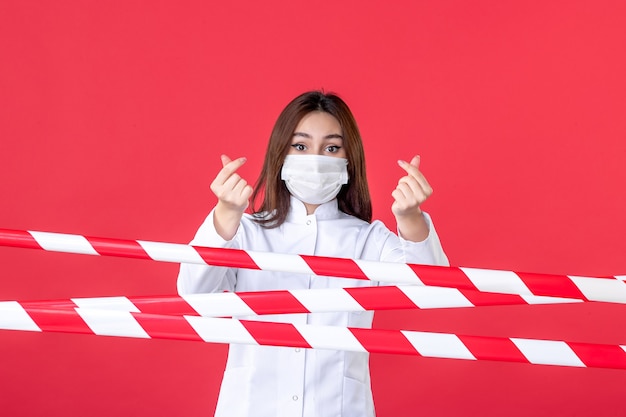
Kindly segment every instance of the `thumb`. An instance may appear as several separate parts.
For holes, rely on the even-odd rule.
[[[420,155],[417,155],[413,157],[410,163],[410,165],[415,166],[413,167],[419,168],[420,163],[421,159]]]

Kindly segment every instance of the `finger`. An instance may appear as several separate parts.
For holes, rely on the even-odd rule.
[[[402,191],[398,188],[395,188],[391,194],[394,199],[395,204],[400,204],[405,202],[406,198]]]
[[[410,188],[412,193],[416,195],[423,195],[427,197],[432,194],[433,190],[429,183],[427,182],[425,178],[416,178],[410,175],[402,177],[397,184],[403,183],[407,184]]]
[[[408,198],[410,194],[416,196],[418,195],[422,195],[426,193],[417,180],[410,176],[403,176],[398,182],[398,188],[405,190],[406,188],[406,194]]]
[[[421,212],[420,206],[428,197],[424,195],[416,195],[412,193],[412,191],[406,183],[402,183],[391,193],[394,198],[394,202],[392,205],[392,210],[395,215],[411,212]]]
[[[412,173],[416,173],[420,172],[419,167],[421,162],[421,158],[418,154],[412,158],[410,163],[403,160],[398,160],[398,165],[410,174]]]
[[[405,182],[400,182],[396,188],[399,193],[399,195],[404,202],[409,203],[418,203],[418,197],[422,194],[420,189],[420,194],[416,194],[416,192]]]
[[[229,171],[234,172],[240,167],[247,161],[247,157],[242,157],[232,160],[228,157],[225,155],[223,155],[222,158],[223,165],[223,169],[225,169]],[[225,164],[223,163],[226,162]]]
[[[239,169],[247,160],[245,157],[241,157],[234,160],[230,160],[226,155],[222,155],[222,163],[228,160],[216,177],[214,181],[220,184],[225,183],[227,179]]]
[[[397,210],[404,211],[408,210],[411,206],[415,207],[419,205],[414,201],[410,200],[407,196],[407,192],[411,193],[407,188],[403,189],[403,187],[399,186],[392,192],[392,197],[394,198],[394,202],[392,205],[392,210]]]
[[[248,185],[247,181],[243,179],[240,178],[233,187],[232,191],[235,196],[241,196]]]
[[[249,195],[247,195],[247,188],[250,187],[247,182],[239,177],[239,175],[235,174],[225,182],[223,186],[214,190],[214,192],[220,201],[238,206],[247,206],[248,199]]]
[[[403,194],[407,203],[415,205],[421,205],[429,198],[432,193],[432,189],[428,189],[424,190],[414,179],[410,178],[408,179],[402,179],[399,183],[397,188],[402,191]]]
[[[251,186],[246,183],[246,184],[243,188],[240,195],[242,199],[242,200],[249,201],[250,198],[253,192],[253,190],[252,186]]]
[[[234,190],[238,184],[242,181],[246,181],[241,178],[239,174],[235,173],[234,173],[229,177],[228,177],[226,181],[223,183],[221,188],[226,192],[228,192]]]
[[[227,155],[223,154],[222,153],[221,158],[222,166],[225,167],[231,160]]]
[[[242,179],[236,186],[233,192],[242,202],[247,202],[251,196],[253,192],[253,187],[247,183],[248,182]]]
[[[405,170],[409,176],[413,177],[428,194],[432,193],[432,188],[428,182],[426,178],[419,169],[421,158],[418,154],[412,158],[411,163],[401,160],[398,161],[399,166]]]

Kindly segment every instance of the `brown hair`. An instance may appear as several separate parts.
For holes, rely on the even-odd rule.
[[[290,204],[290,194],[280,177],[283,162],[289,151],[293,134],[300,120],[308,113],[318,111],[329,113],[337,119],[342,129],[343,139],[343,146],[346,152],[348,163],[347,167],[349,178],[348,184],[344,185],[337,196],[339,210],[371,223],[372,213],[371,202],[366,175],[364,152],[360,133],[353,115],[346,103],[334,93],[326,93],[319,91],[311,91],[302,94],[291,101],[280,114],[271,133],[261,173],[255,185],[251,199],[253,212],[256,216],[256,221],[266,228],[279,227],[286,219]],[[257,210],[256,203],[263,192],[263,199]]]

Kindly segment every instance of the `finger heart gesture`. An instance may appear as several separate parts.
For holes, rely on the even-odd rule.
[[[221,159],[223,167],[218,174],[212,183],[210,188],[219,200],[220,203],[232,210],[243,212],[249,206],[249,199],[252,193],[253,189],[236,171],[246,162],[246,158],[238,158],[232,161],[227,155],[222,155]]]
[[[432,194],[433,190],[429,183],[419,169],[420,161],[420,156],[414,156],[410,163],[402,160],[398,161],[399,166],[406,171],[407,175],[403,176],[398,182],[398,185],[392,193],[394,200],[392,207],[392,212],[396,217],[401,216],[413,215],[421,213],[420,205]]]

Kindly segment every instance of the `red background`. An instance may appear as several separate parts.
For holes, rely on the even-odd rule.
[[[436,191],[425,207],[432,214],[452,265],[578,275],[625,274],[626,201],[622,195],[626,149],[626,3],[620,0],[560,1],[435,0],[383,2],[326,2],[84,1],[1,1],[0,11],[0,227],[187,243],[215,201],[208,187],[219,167],[219,153],[249,157],[242,175],[255,180],[272,124],[285,103],[304,90],[322,88],[340,93],[352,107],[363,133],[376,216],[393,228],[390,193],[401,173],[394,161],[422,154],[422,167]],[[4,415],[170,415],[205,416],[213,411],[226,355],[225,346],[188,342],[0,331],[0,409]],[[373,389],[379,417],[410,415],[449,416],[462,414],[487,416],[622,415],[626,371],[372,355]],[[0,247],[0,299],[17,300],[97,296],[172,294],[175,290],[177,265],[137,260],[93,257]],[[526,306],[378,313],[375,327],[624,344],[624,306],[592,304],[567,306]]]

